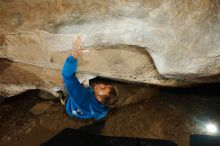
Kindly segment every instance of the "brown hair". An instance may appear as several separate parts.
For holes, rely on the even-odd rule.
[[[103,99],[102,103],[103,105],[108,106],[112,105],[118,101],[119,94],[117,89],[116,86],[111,86],[110,88],[109,95],[105,96],[102,96],[102,101]]]

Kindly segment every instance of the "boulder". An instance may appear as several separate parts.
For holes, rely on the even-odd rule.
[[[28,88],[35,89],[43,89],[52,92],[51,88],[58,85],[62,87],[62,80],[60,72],[66,57],[70,54],[73,37],[80,33],[84,41],[83,47],[90,52],[83,55],[79,60],[78,74],[87,74],[105,77],[121,81],[144,83],[165,86],[185,86],[202,83],[220,82],[220,62],[220,0],[199,0],[195,1],[187,0],[120,0],[98,1],[92,0],[88,1],[82,0],[51,0],[43,1],[35,0],[31,1],[13,0],[4,0],[0,2],[0,16],[3,23],[0,24],[0,57],[12,60],[14,62],[2,61],[1,66],[0,84],[1,88],[0,95],[10,95],[28,90]],[[11,69],[15,71],[19,70],[17,74],[10,72]],[[6,78],[12,75],[16,80]]]

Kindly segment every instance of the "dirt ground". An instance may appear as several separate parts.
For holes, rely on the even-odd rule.
[[[219,89],[220,85],[207,85],[202,87],[189,88],[185,89],[181,88],[161,88],[157,96],[143,100],[137,103],[117,108],[111,109],[106,119],[105,125],[101,132],[102,135],[134,137],[144,138],[165,139],[172,140],[180,146],[189,146],[189,136],[192,134],[209,134],[205,128],[205,124],[209,122],[214,122],[220,126],[220,99],[219,97],[220,93]],[[36,91],[31,91],[20,95],[9,98],[0,104],[0,146],[33,146],[41,144],[51,138],[64,128],[74,128],[76,129],[94,122],[94,120],[82,120],[72,119],[67,116],[63,107],[60,103],[58,99],[52,100],[44,100],[39,98]]]

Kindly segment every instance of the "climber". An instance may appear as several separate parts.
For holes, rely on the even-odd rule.
[[[64,64],[62,71],[62,75],[64,83],[67,93],[67,97],[65,102],[65,106],[66,112],[70,117],[81,119],[87,119],[92,118],[98,120],[104,118],[108,112],[108,107],[116,102],[118,98],[118,92],[116,87],[111,85],[100,84],[96,84],[87,87],[82,85],[79,81],[75,75],[77,68],[78,61],[77,60],[82,53],[83,52],[81,48],[82,42],[82,40],[80,36],[76,36],[76,37],[77,38],[73,39],[72,51],[72,55],[68,56]]]

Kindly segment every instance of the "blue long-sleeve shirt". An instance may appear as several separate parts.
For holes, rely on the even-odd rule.
[[[102,118],[105,117],[108,112],[108,108],[99,103],[96,98],[94,92],[92,88],[87,88],[80,84],[79,80],[75,77],[75,74],[77,70],[77,66],[78,62],[71,54],[66,60],[63,67],[62,71],[62,75],[64,83],[64,85],[67,91],[68,98],[65,107],[67,114],[71,117],[75,117],[80,119],[84,119],[93,118],[97,120]]]

